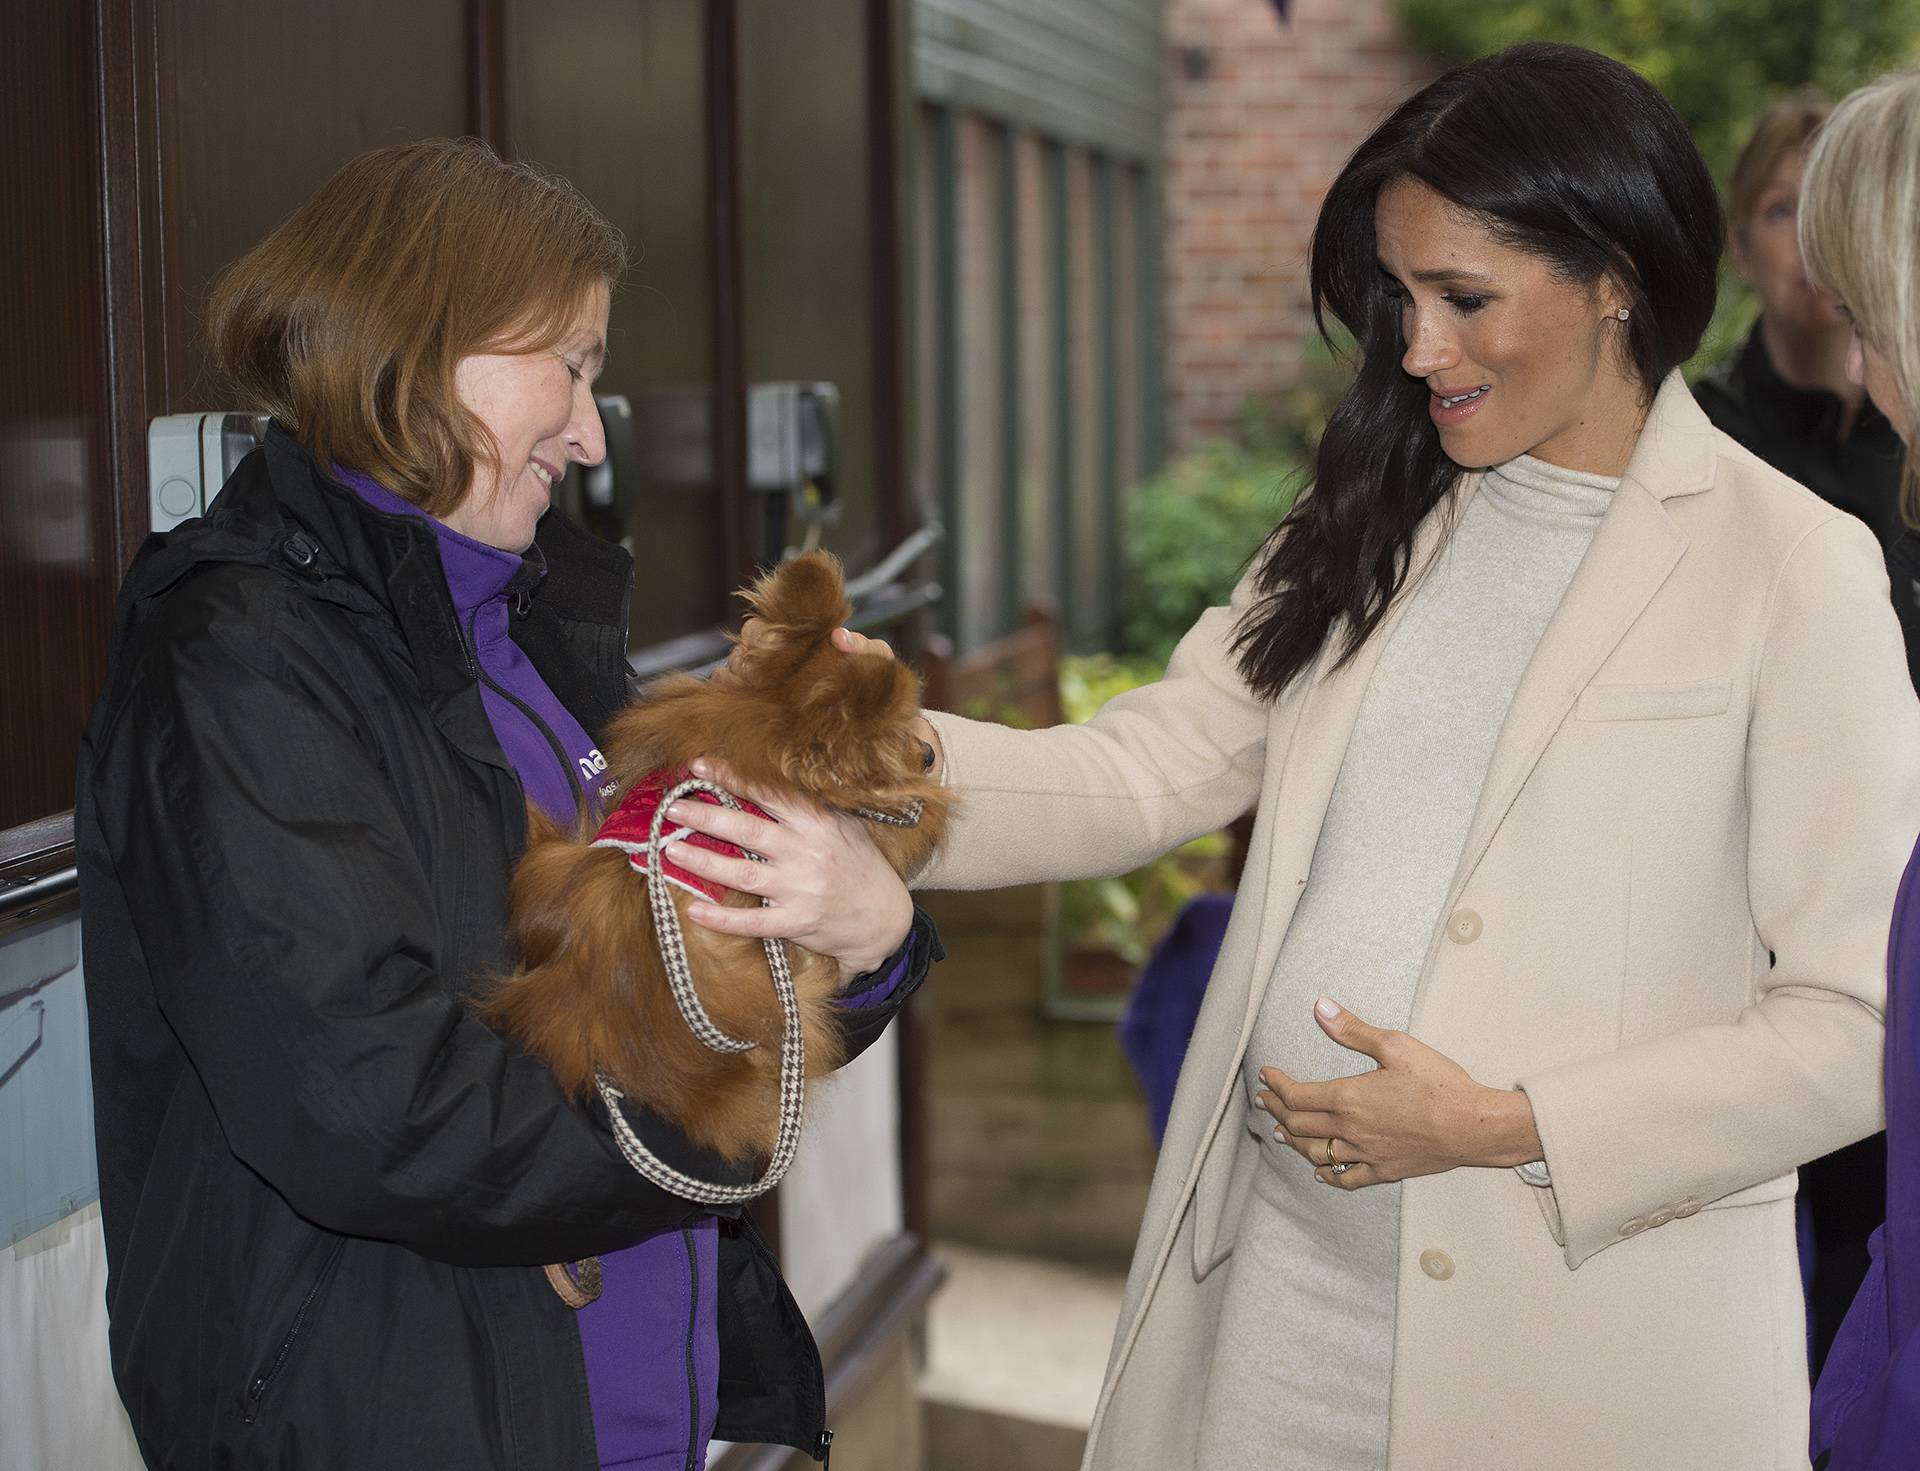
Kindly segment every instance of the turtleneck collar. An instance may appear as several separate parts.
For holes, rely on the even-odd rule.
[[[333,474],[374,509],[390,514],[410,515],[426,522],[435,532],[449,591],[463,626],[470,626],[472,613],[491,601],[528,597],[545,574],[545,561],[537,546],[530,546],[525,554],[517,554],[484,544],[460,533],[362,473],[335,464]]]
[[[1527,453],[1487,469],[1482,479],[1482,493],[1501,510],[1517,518],[1566,524],[1595,522],[1604,515],[1622,479],[1617,476],[1605,476],[1557,467]]]

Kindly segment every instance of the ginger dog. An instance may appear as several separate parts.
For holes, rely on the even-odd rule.
[[[648,904],[647,885],[667,881],[635,870],[646,861],[616,847],[593,846],[594,832],[566,833],[534,814],[529,845],[512,878],[510,932],[522,962],[481,1004],[483,1019],[545,1061],[570,1095],[587,1100],[601,1072],[626,1096],[676,1123],[690,1140],[734,1161],[769,1155],[778,1126],[781,1016],[761,939],[714,933],[684,919],[695,894],[674,885],[695,990],[713,1022],[727,1035],[758,1045],[732,1055],[711,1050],[692,1035],[671,994]],[[610,725],[602,747],[619,789],[613,807],[677,784],[695,757],[716,759],[745,783],[849,813],[918,818],[908,826],[866,817],[873,840],[896,871],[907,874],[929,858],[945,830],[949,799],[923,769],[923,747],[910,729],[921,699],[918,679],[901,663],[832,649],[828,636],[850,616],[837,559],[814,552],[765,575],[745,596],[755,615],[726,666],[707,678],[666,676]],[[843,1048],[831,1000],[840,985],[836,961],[789,943],[787,949],[803,1020],[807,1076],[818,1076],[839,1065]],[[622,836],[645,844],[648,809],[628,806]],[[724,890],[728,905],[756,906],[755,896]]]

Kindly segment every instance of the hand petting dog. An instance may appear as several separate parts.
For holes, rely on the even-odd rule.
[[[837,560],[818,552],[784,564],[745,594],[754,613],[726,666],[707,678],[669,675],[611,723],[601,746],[618,787],[605,828],[568,833],[530,813],[530,842],[512,880],[510,933],[522,960],[481,1002],[481,1016],[546,1062],[564,1088],[585,1101],[605,1078],[624,1096],[677,1124],[688,1139],[733,1161],[768,1157],[779,1125],[782,1012],[771,983],[764,937],[784,938],[801,1017],[808,1077],[837,1066],[843,1049],[832,999],[852,975],[876,968],[905,939],[912,909],[901,879],[930,858],[945,829],[950,799],[925,766],[916,676],[890,658],[851,657],[832,637],[850,613]],[[754,1044],[743,1051],[717,1051],[695,1035],[672,992],[647,890],[667,883],[684,938],[685,962],[700,1004],[720,1034]],[[766,814],[730,811],[697,794],[669,804],[666,830],[682,829],[653,860],[648,844],[654,801],[672,791],[698,762],[709,780]]]
[[[761,898],[760,908],[731,907],[700,899],[689,904],[685,916],[695,924],[718,933],[787,939],[838,961],[841,985],[876,968],[902,944],[912,922],[913,904],[903,881],[871,839],[869,822],[801,798],[765,789],[736,775],[731,768],[703,757],[690,764],[693,775],[712,781],[764,810],[765,818],[686,798],[667,808],[670,820],[760,856],[762,862],[689,846],[676,857],[681,866],[720,885]]]

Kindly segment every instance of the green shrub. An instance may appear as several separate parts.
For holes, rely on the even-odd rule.
[[[1450,0],[1393,0],[1406,34],[1418,48],[1447,63],[1462,62],[1524,40],[1549,40],[1576,44],[1613,56],[1641,73],[1667,96],[1690,128],[1716,178],[1724,181],[1751,124],[1767,106],[1798,85],[1816,83],[1836,98],[1912,58],[1920,38],[1920,9],[1910,0],[1484,0],[1469,6]]]
[[[1739,148],[1764,109],[1796,87],[1812,82],[1838,98],[1920,54],[1920,7],[1911,0],[1484,0],[1469,6],[1453,0],[1393,0],[1405,34],[1420,49],[1448,64],[1463,62],[1527,39],[1567,42],[1602,52],[1631,66],[1659,88],[1685,120],[1723,192]],[[1735,350],[1757,315],[1757,298],[1729,268],[1722,271],[1716,314],[1697,353],[1684,369],[1690,381]]]
[[[1132,873],[1114,878],[1067,882],[1061,888],[1061,925],[1068,948],[1109,949],[1135,966],[1142,964],[1189,898],[1224,885],[1232,842],[1224,831],[1198,838]],[[1152,660],[1100,654],[1064,659],[1061,668],[1061,691],[1066,716],[1072,723],[1083,723],[1113,696],[1161,678],[1165,666]]]
[[[1303,475],[1298,458],[1228,443],[1215,443],[1185,454],[1132,493],[1125,530],[1126,596],[1120,611],[1119,652],[1163,666],[1178,640],[1206,608],[1225,602],[1240,574],[1291,503]]]

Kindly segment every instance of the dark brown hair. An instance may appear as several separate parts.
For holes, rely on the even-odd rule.
[[[461,359],[481,352],[531,352],[554,346],[578,317],[596,285],[615,285],[627,265],[624,239],[570,184],[529,164],[505,162],[478,140],[433,140],[373,150],[352,160],[260,243],[227,268],[212,288],[206,321],[216,371],[238,407],[267,412],[321,460],[364,472],[431,514],[444,515],[464,499],[477,463],[491,462],[498,452],[484,426],[457,401],[454,370]]]
[[[1352,332],[1360,358],[1357,375],[1329,419],[1317,452],[1313,482],[1263,547],[1256,602],[1234,631],[1236,664],[1254,693],[1272,700],[1312,664],[1330,637],[1340,640],[1342,661],[1351,658],[1381,621],[1408,574],[1415,531],[1461,476],[1428,417],[1428,384],[1404,371],[1400,303],[1376,256],[1375,211],[1379,191],[1399,179],[1418,180],[1478,219],[1503,243],[1537,255],[1566,283],[1588,286],[1612,274],[1632,304],[1622,346],[1649,402],[1665,376],[1692,354],[1713,312],[1723,224],[1711,178],[1680,116],[1651,84],[1621,63],[1578,47],[1534,42],[1513,47],[1449,72],[1402,104],[1353,154],[1332,185],[1318,216],[1309,257],[1311,298],[1317,324],[1330,341],[1329,316]]]

